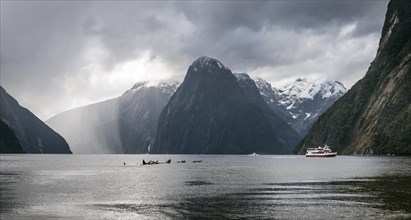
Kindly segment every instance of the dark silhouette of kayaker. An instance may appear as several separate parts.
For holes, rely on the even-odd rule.
[[[147,164],[143,158],[143,163],[142,161],[143,165],[146,165]]]

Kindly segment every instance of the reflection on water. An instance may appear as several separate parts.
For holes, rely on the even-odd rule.
[[[143,218],[153,216],[174,219],[270,219],[274,218],[281,219],[289,219],[304,218],[313,219],[356,218],[411,218],[411,177],[385,177],[376,179],[361,179],[327,182],[281,183],[265,184],[258,188],[253,188],[237,193],[231,193],[208,197],[191,197],[178,199],[160,204],[97,204],[96,207],[115,212],[133,212]]]
[[[0,174],[0,203],[2,219],[53,219],[57,218],[76,219],[257,219],[331,219],[339,218],[360,219],[411,219],[411,158],[369,157],[341,157],[334,159],[307,159],[303,157],[265,156],[258,157],[230,156],[149,156],[145,155],[123,156],[70,156],[52,155],[40,157],[36,155],[16,156],[2,156]],[[177,164],[149,166],[137,165],[143,157],[157,159],[172,157],[173,161],[184,159],[188,161],[202,159],[204,163],[194,164]],[[124,166],[124,161],[131,165]]]
[[[20,175],[16,173],[5,173],[1,172],[0,175],[1,184],[0,185],[0,213],[8,212],[13,210],[13,209],[19,205],[16,201],[13,200],[13,194],[11,193],[10,192],[12,188],[18,184],[20,177]]]

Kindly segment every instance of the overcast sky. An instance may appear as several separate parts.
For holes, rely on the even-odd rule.
[[[233,2],[229,1],[195,2],[102,1],[5,1],[1,0],[1,85],[24,106],[44,120],[65,110],[103,100],[120,95],[138,81],[146,80],[169,81],[182,81],[189,65],[197,58],[204,55],[217,58],[234,72],[247,72],[253,77],[260,76],[278,87],[299,77],[314,78],[324,76],[328,79],[338,80],[349,88],[364,75],[376,53],[388,1],[248,1]]]

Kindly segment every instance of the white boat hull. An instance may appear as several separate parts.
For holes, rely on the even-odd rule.
[[[331,152],[333,153],[329,153],[313,154],[306,154],[306,157],[336,157],[337,153],[335,152]]]

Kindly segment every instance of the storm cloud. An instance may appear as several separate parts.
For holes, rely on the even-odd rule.
[[[55,1],[1,1],[1,85],[23,105],[43,119],[68,109],[118,96],[138,81],[146,80],[169,81],[182,81],[188,67],[193,60],[203,55],[215,57],[236,72],[246,72],[253,76],[259,76],[278,86],[300,77],[317,77],[324,76],[329,79],[339,80],[349,88],[364,75],[376,52],[388,1],[382,1],[195,1],[191,2],[179,1]]]

